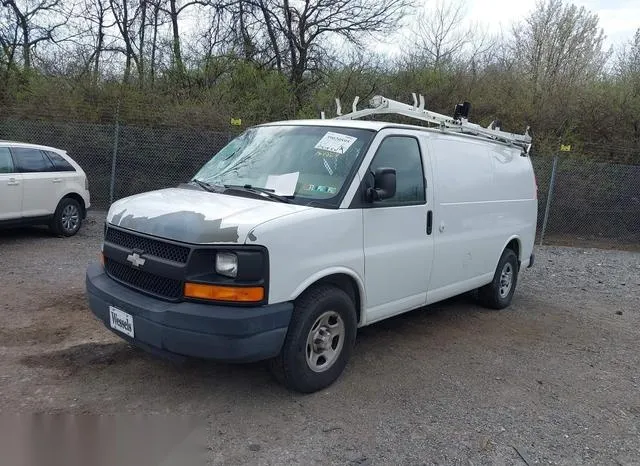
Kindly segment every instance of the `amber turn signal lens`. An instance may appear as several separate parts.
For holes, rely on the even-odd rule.
[[[100,254],[100,262],[103,267],[104,267],[105,263],[104,253],[102,251]]]
[[[258,302],[264,299],[264,287],[243,287],[223,286],[203,284],[191,283],[187,282],[184,286],[184,296],[190,298],[235,302]]]

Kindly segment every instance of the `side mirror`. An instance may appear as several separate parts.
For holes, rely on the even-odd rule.
[[[366,193],[368,202],[374,202],[394,197],[396,192],[396,171],[394,168],[382,167],[375,170],[374,175],[374,188],[368,188]]]

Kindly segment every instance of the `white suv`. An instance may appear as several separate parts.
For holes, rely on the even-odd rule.
[[[67,155],[66,151],[50,147],[17,142],[0,141],[0,226],[11,226],[44,224],[49,226],[54,233],[61,236],[71,236],[77,233],[90,205],[87,176],[81,167]]]

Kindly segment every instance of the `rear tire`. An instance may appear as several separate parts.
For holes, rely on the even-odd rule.
[[[289,389],[303,393],[311,393],[327,387],[339,378],[347,364],[353,349],[357,330],[357,323],[355,306],[349,295],[339,288],[329,285],[322,285],[306,292],[296,301],[294,311],[283,347],[279,355],[270,361],[270,369],[277,380]]]
[[[502,309],[508,307],[511,303],[516,287],[519,269],[519,263],[516,253],[511,249],[505,249],[499,261],[491,283],[478,289],[478,297],[481,304],[486,307],[493,309]]]
[[[80,229],[82,222],[82,209],[79,202],[72,198],[63,198],[58,205],[55,212],[54,217],[50,225],[50,229],[55,235],[60,236],[69,237],[75,235]]]

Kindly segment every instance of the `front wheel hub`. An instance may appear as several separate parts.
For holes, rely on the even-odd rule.
[[[323,372],[329,369],[333,365],[340,355],[344,345],[345,333],[345,325],[341,316],[336,311],[326,311],[318,317],[310,329],[307,340],[306,351],[306,359],[308,367],[315,372]]]

